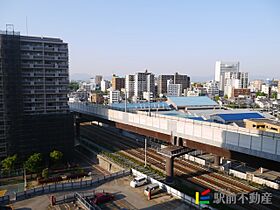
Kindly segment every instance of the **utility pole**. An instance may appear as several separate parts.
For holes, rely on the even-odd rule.
[[[147,165],[147,139],[145,136],[145,168]]]
[[[23,171],[24,173],[24,192],[27,188],[27,182],[26,171],[25,166],[23,170],[25,171]]]
[[[125,88],[125,112],[127,112],[127,93]]]

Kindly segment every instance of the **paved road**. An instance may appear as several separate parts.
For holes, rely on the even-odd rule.
[[[105,192],[109,192],[114,194],[116,198],[112,203],[108,203],[102,206],[102,209],[133,209],[156,210],[167,210],[171,209],[182,210],[186,210],[190,208],[185,204],[179,200],[171,197],[165,193],[152,197],[152,200],[148,201],[146,196],[144,196],[143,191],[144,187],[136,188],[130,188],[129,183],[132,177],[128,176],[123,178],[122,178],[108,182],[97,187],[82,192],[92,192],[93,190],[100,191],[104,190]],[[15,209],[19,209],[24,208],[35,210],[43,210],[48,209],[49,203],[49,195],[45,195],[18,202],[14,204]],[[60,196],[66,193],[56,193],[55,196]],[[60,207],[56,206],[55,209],[63,209],[66,207]],[[74,207],[69,209],[75,209]]]

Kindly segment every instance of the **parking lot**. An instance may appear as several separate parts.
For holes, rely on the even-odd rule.
[[[152,199],[149,201],[143,192],[145,187],[132,188],[128,185],[132,179],[132,176],[128,176],[123,178],[122,178],[111,181],[93,188],[81,191],[80,193],[86,192],[101,191],[112,193],[114,196],[114,200],[110,202],[100,205],[101,209],[150,209],[160,210],[169,209],[190,209],[187,205],[178,199],[172,197],[164,192],[160,192],[160,193],[156,195],[152,195]],[[42,196],[34,197],[34,198],[18,202],[14,204],[14,209],[24,209],[22,208],[31,209],[50,209],[49,195],[44,195]],[[75,209],[72,204],[62,204],[53,207],[53,209]],[[70,192],[63,192],[54,194],[56,196],[61,196]]]

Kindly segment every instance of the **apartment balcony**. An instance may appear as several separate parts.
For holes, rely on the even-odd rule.
[[[43,47],[41,46],[34,46],[33,49],[33,51],[42,51],[43,49]]]
[[[59,64],[58,67],[59,68],[68,68],[68,65],[63,64]]]
[[[57,58],[54,56],[44,56],[44,59],[47,60],[55,60]]]
[[[52,52],[54,51],[54,47],[49,47],[45,46],[44,49],[45,51]]]
[[[33,68],[33,64],[29,63],[21,63],[21,67],[24,68]]]
[[[33,64],[34,68],[43,68],[44,66],[44,64],[34,64],[34,66]]]
[[[27,46],[23,45],[19,48],[22,50],[28,50],[26,51],[32,50],[30,46]]]
[[[55,66],[55,64],[45,64],[45,66],[44,64],[45,68],[54,68]]]
[[[59,51],[62,52],[68,52],[68,49],[66,48],[59,48]]]

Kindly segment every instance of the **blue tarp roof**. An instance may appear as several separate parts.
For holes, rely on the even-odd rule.
[[[221,118],[225,121],[240,121],[245,119],[249,119],[264,118],[262,115],[256,112],[251,112],[253,113],[241,113],[225,114],[217,114],[212,116],[219,116]]]
[[[180,107],[181,106],[217,106],[218,104],[214,101],[209,98],[210,97],[204,96],[189,96],[187,97],[169,97],[167,98],[175,104],[175,105]]]

